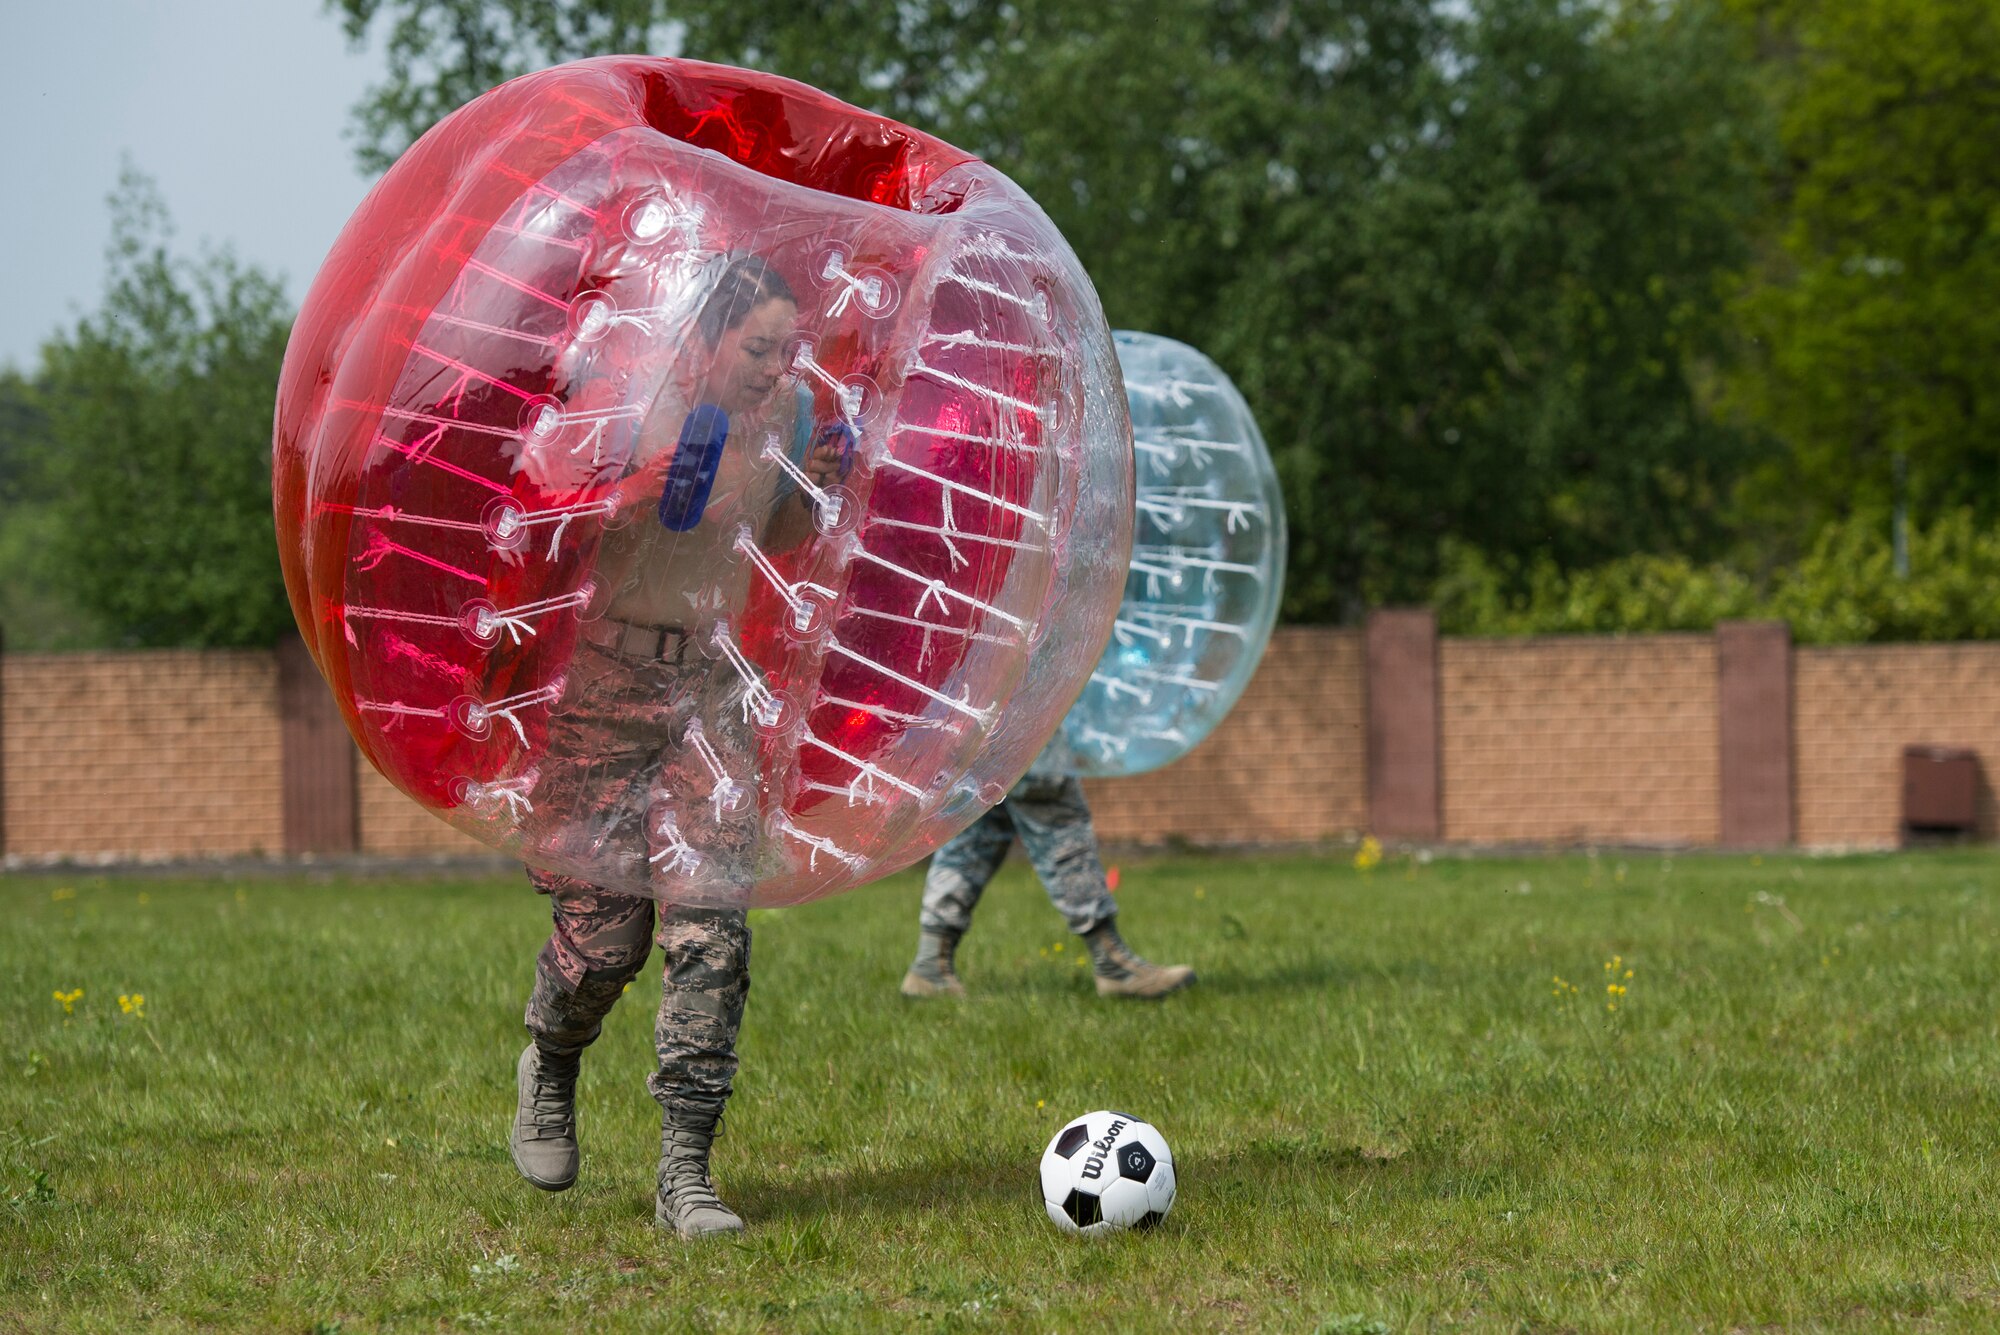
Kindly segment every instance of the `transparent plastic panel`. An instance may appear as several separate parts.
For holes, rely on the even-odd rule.
[[[547,70],[496,89],[441,123],[395,165],[346,228],[307,299],[286,358],[275,438],[274,492],[287,581],[302,629],[366,756],[399,787],[460,829],[542,868],[686,903],[789,904],[854,886],[906,865],[977,816],[1027,765],[1107,642],[1131,545],[1129,425],[1103,313],[1073,254],[1047,219],[1009,180],[951,147],[779,78],[687,62],[615,57]]]
[[[1197,746],[1233,708],[1261,660],[1281,603],[1286,546],[1283,504],[1275,471],[1257,424],[1233,383],[1211,360],[1189,346],[1156,335],[1119,331],[1114,336],[1130,409],[1136,460],[1135,528],[1130,570],[1111,642],[1040,766],[1094,777],[1138,774],[1173,762]]]

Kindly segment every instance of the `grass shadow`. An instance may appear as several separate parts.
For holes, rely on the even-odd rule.
[[[995,1201],[1015,1200],[1039,1215],[1041,1204],[1036,1163],[1031,1159],[997,1153],[880,1169],[862,1168],[780,1179],[768,1174],[735,1173],[727,1185],[729,1199],[753,1226],[806,1223],[833,1214],[879,1212],[894,1217],[926,1210],[960,1211]],[[1214,1150],[1179,1152],[1175,1162],[1182,1200],[1191,1192],[1264,1194],[1273,1183],[1297,1183],[1303,1173],[1349,1188],[1365,1182],[1417,1182],[1428,1176],[1434,1164],[1417,1148],[1327,1144],[1311,1133],[1249,1141]]]
[[[1255,952],[1241,951],[1195,963],[1197,978],[1193,993],[1233,996],[1273,992],[1307,991],[1371,983],[1434,983],[1443,975],[1436,961],[1414,957],[1387,965],[1361,964],[1336,956],[1286,961],[1262,968],[1254,964]],[[1031,998],[1044,1001],[1068,998],[1099,1004],[1089,972],[1063,968],[999,967],[963,971],[967,986],[976,998],[1002,997]]]
[[[1039,1191],[1034,1164],[1025,1165],[996,1154],[988,1158],[966,1157],[879,1169],[861,1168],[780,1179],[768,1174],[734,1174],[729,1187],[732,1201],[747,1219],[760,1222],[805,1221],[831,1214],[878,1210],[892,1213],[949,1208],[1013,1198],[1039,1207]]]

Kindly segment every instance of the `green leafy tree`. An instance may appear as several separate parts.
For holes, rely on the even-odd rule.
[[[1683,557],[1632,555],[1584,570],[1562,571],[1546,560],[1531,564],[1525,579],[1506,579],[1475,549],[1455,547],[1436,591],[1440,625],[1451,634],[1641,633],[1709,630],[1718,620],[1751,617],[1785,620],[1801,643],[1823,644],[1891,641],[1944,641],[2000,638],[2000,534],[1968,508],[1959,508],[1910,530],[1908,575],[1898,573],[1888,529],[1871,517],[1857,516],[1825,525],[1799,561],[1774,570],[1761,584],[1725,564],[1698,564]]]
[[[100,310],[46,344],[38,402],[47,422],[39,485],[48,516],[46,560],[54,592],[101,621],[117,644],[247,646],[271,644],[291,623],[276,559],[269,477],[270,423],[278,372],[289,327],[290,308],[278,283],[223,252],[190,262],[172,256],[167,212],[150,182],[128,167],[115,197],[106,294]]]
[[[0,505],[17,500],[32,483],[35,459],[46,430],[46,417],[41,409],[34,379],[10,366],[0,368]]]
[[[1774,99],[1782,109],[1782,209],[1768,262],[1739,304],[1751,353],[1731,385],[1735,400],[1790,447],[1760,472],[1748,496],[1761,523],[1804,547],[1823,524],[1849,514],[1867,515],[1886,529],[1901,458],[1907,475],[1907,502],[1918,517],[1964,506],[1990,522],[2000,511],[2000,300],[2000,7],[1991,0],[1735,0],[1761,32]]]
[[[1692,378],[1720,345],[1723,278],[1747,261],[1746,222],[1757,203],[1763,128],[1744,33],[1706,3],[1378,0],[1100,0],[851,0],[809,5],[763,0],[562,0],[331,0],[355,37],[387,27],[392,72],[357,110],[364,159],[386,161],[442,112],[506,75],[552,61],[666,40],[685,55],[773,69],[931,130],[1001,165],[1049,210],[1092,274],[1114,324],[1178,337],[1212,354],[1246,391],[1286,479],[1292,538],[1288,614],[1309,619],[1351,618],[1365,601],[1426,595],[1447,537],[1474,545],[1517,581],[1536,552],[1565,569],[1649,549],[1700,552],[1721,540],[1720,504],[1752,457],[1745,438],[1704,414]]]
[[[371,90],[355,111],[357,156],[365,170],[383,171],[419,133],[470,98],[518,74],[587,55],[648,50],[673,38],[655,0],[328,0],[328,8],[339,12],[351,41],[363,42],[380,15],[386,27],[387,80]]]
[[[1967,640],[2000,639],[2000,532],[1970,509],[1959,507],[1909,530],[1909,574],[1898,573],[1887,528],[1869,516],[1858,516],[1824,526],[1807,554],[1776,581],[1762,614],[1789,621],[1795,637],[1804,643]]]
[[[37,379],[11,368],[0,369],[0,622],[8,651],[26,651],[87,647],[103,641],[103,631],[85,611],[63,598],[52,577],[48,555],[56,520],[45,493],[42,463],[48,447],[47,417],[41,406],[43,395]]]
[[[1470,544],[1516,571],[1531,555],[1569,569],[1632,551],[1704,551],[1724,537],[1716,505],[1748,458],[1747,442],[1703,413],[1689,378],[1720,340],[1719,278],[1744,259],[1743,224],[1756,205],[1757,115],[1737,41],[1705,6],[1640,7],[1624,15],[1530,0],[1493,0],[1445,31],[1421,61],[1388,62],[1387,113],[1369,124],[1330,106],[1320,125],[1281,140],[1302,188],[1281,172],[1264,189],[1242,169],[1224,178],[1245,237],[1216,307],[1234,315],[1210,336],[1254,404],[1271,416],[1286,472],[1303,583],[1294,588],[1294,612],[1324,615],[1357,591],[1370,601],[1424,597],[1447,539]],[[1398,63],[1411,65],[1406,105],[1392,100]]]
[[[1746,577],[1722,565],[1700,565],[1682,556],[1632,555],[1583,570],[1564,571],[1547,558],[1535,560],[1522,572],[1504,573],[1476,549],[1454,543],[1448,550],[1445,571],[1437,583],[1433,601],[1443,632],[1456,635],[1518,635],[1564,633],[1641,633],[1708,630],[1721,619],[1758,615],[1761,605],[1757,591]]]

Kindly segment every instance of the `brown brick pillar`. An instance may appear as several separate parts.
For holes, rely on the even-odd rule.
[[[335,702],[302,640],[294,636],[281,641],[277,651],[282,746],[283,820],[286,855],[355,852],[358,846],[357,752]]]
[[[1721,843],[1730,848],[1784,847],[1794,841],[1792,695],[1792,656],[1788,625],[1780,621],[1722,621],[1716,628],[1719,729]]]
[[[1367,767],[1370,829],[1379,836],[1412,839],[1437,839],[1442,833],[1441,780],[1436,619],[1429,609],[1380,609],[1370,614],[1366,630],[1366,680],[1368,735]]]

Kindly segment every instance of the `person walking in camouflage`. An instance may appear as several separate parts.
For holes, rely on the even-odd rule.
[[[1190,966],[1157,966],[1131,952],[1116,927],[1117,905],[1109,890],[1082,784],[1075,776],[1049,772],[1040,760],[1001,802],[933,855],[924,884],[917,955],[901,983],[902,995],[914,998],[959,997],[966,991],[955,970],[954,954],[982,894],[1018,835],[1054,906],[1090,952],[1098,995],[1108,997],[1159,998],[1195,982]]]
[[[737,1067],[735,1045],[749,988],[748,965],[751,934],[741,910],[668,905],[657,914],[651,899],[608,892],[570,877],[531,871],[534,886],[550,898],[556,929],[540,955],[525,1018],[532,1037],[517,1066],[518,1105],[510,1146],[515,1163],[528,1182],[549,1191],[563,1191],[577,1180],[580,1162],[573,1098],[582,1050],[597,1038],[605,1015],[644,965],[654,938],[665,956],[663,992],[655,1029],[658,1068],[648,1079],[649,1090],[662,1106],[662,1143],[655,1211],[656,1222],[689,1238],[740,1230],[743,1221],[716,1196],[707,1164]]]
[[[642,631],[608,619],[588,626],[571,663],[564,710],[551,719],[550,753],[592,756],[588,763],[554,766],[534,791],[536,803],[573,813],[571,830],[592,841],[641,849],[645,814],[666,796],[689,823],[676,833],[691,848],[698,847],[714,879],[689,902],[656,905],[651,897],[610,890],[570,876],[529,868],[529,880],[550,902],[555,929],[540,954],[524,1020],[532,1039],[517,1065],[517,1109],[509,1146],[518,1169],[529,1182],[551,1192],[569,1188],[580,1170],[573,1101],[581,1053],[599,1034],[603,1019],[642,968],[656,939],[664,956],[663,991],[654,1031],[658,1067],[647,1083],[663,1110],[656,1221],[690,1238],[739,1230],[743,1223],[715,1194],[707,1164],[737,1067],[735,1045],[749,988],[750,929],[733,882],[747,882],[747,856],[755,837],[755,803],[706,803],[685,746],[660,746],[708,717],[708,746],[734,774],[751,773],[756,743],[720,677],[682,631]]]
[[[745,518],[762,516],[761,538],[770,550],[787,550],[812,534],[809,501],[779,470],[755,466],[752,439],[792,437],[794,458],[821,487],[844,475],[849,461],[836,436],[812,434],[810,394],[778,395],[784,343],[796,325],[797,301],[777,270],[755,256],[736,259],[720,274],[696,323],[711,355],[699,383],[661,387],[620,495],[661,515],[656,524],[643,511],[605,537],[594,574],[612,591],[604,616],[582,627],[530,797],[553,864],[622,866],[626,883],[653,877],[661,900],[530,867],[529,880],[550,902],[554,930],[539,955],[524,1019],[531,1040],[517,1062],[517,1105],[508,1143],[516,1168],[535,1187],[560,1192],[576,1182],[581,1162],[574,1101],[581,1056],[657,941],[664,958],[663,989],[655,1027],[657,1067],[647,1082],[663,1113],[654,1220],[689,1240],[740,1231],[744,1223],[715,1193],[709,1162],[737,1067],[736,1043],[749,990],[750,931],[745,917],[760,817],[754,783],[715,778],[711,760],[730,776],[755,776],[758,750],[739,682],[700,652],[688,627],[701,608],[741,608],[747,567],[725,552]],[[689,440],[713,447],[700,472],[674,463]]]

